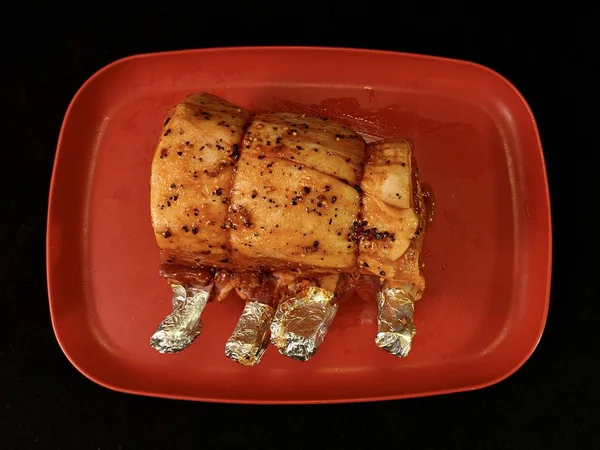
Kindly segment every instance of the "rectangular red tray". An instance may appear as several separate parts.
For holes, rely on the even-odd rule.
[[[118,391],[170,398],[247,403],[325,403],[393,399],[461,391],[491,385],[510,375],[528,359],[541,337],[548,309],[551,259],[551,231],[549,197],[543,156],[534,118],[525,100],[511,84],[492,70],[472,63],[427,56],[357,49],[268,47],[209,49],[133,56],[114,62],[96,73],[81,87],[68,108],[59,138],[51,187],[47,235],[47,269],[51,316],[58,342],[73,365],[95,382]],[[224,356],[224,345],[244,305],[237,297],[206,307],[203,332],[193,345],[178,355],[160,355],[149,346],[149,338],[162,318],[170,311],[170,290],[159,274],[159,260],[149,214],[150,163],[163,121],[169,109],[188,94],[206,90],[248,108],[320,114],[344,120],[370,135],[412,138],[424,180],[433,188],[437,213],[425,241],[424,257],[427,288],[423,299],[416,306],[417,333],[410,356],[399,360],[375,346],[376,306],[355,298],[342,306],[319,352],[306,364],[286,358],[270,347],[260,364],[252,368],[241,367]]]

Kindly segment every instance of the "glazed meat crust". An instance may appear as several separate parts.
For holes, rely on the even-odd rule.
[[[425,286],[419,265],[424,216],[421,188],[410,143],[404,140],[366,144],[363,138],[348,127],[336,121],[287,113],[255,114],[210,94],[201,93],[190,96],[170,112],[165,122],[153,159],[151,181],[151,213],[164,276],[176,279],[205,276],[207,271],[219,269],[233,273],[248,272],[293,273],[295,277],[316,277],[339,273],[372,275],[390,281]]]

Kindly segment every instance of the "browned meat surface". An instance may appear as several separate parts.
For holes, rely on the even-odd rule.
[[[311,272],[354,271],[355,244],[347,241],[347,235],[358,212],[359,194],[350,186],[355,184],[361,172],[365,141],[349,129],[335,122],[283,113],[256,116],[251,122],[243,142],[242,154],[237,166],[237,173],[231,195],[231,243],[234,253],[230,263],[232,270],[266,267],[272,270],[304,269]]]
[[[332,120],[308,117],[289,113],[276,113],[256,116],[250,126],[244,140],[244,152],[259,155],[268,155],[292,161],[303,166],[345,181],[352,185],[357,184],[360,180],[363,164],[365,143],[363,139],[350,128]]]
[[[361,214],[356,232],[358,236],[360,250],[358,263],[362,273],[377,276],[400,285],[407,284],[415,285],[418,293],[424,289],[424,279],[420,269],[420,253],[423,237],[425,214],[420,183],[418,181],[418,171],[412,153],[411,145],[408,141],[400,140],[391,142],[372,144],[368,146],[364,173],[361,184],[363,191]]]
[[[355,265],[356,244],[348,241],[347,236],[359,211],[359,196],[356,190],[338,179],[293,161],[261,154],[243,153],[240,159],[234,188],[231,194],[232,204],[232,215],[231,244],[235,253],[233,263],[239,268],[262,266],[268,267],[272,270],[286,270],[290,268],[309,270],[313,272],[354,271]]]
[[[226,222],[234,173],[234,166],[239,155],[239,148],[250,113],[244,109],[209,94],[197,94],[189,97],[172,110],[165,121],[152,164],[151,185],[151,214],[157,242],[160,249],[164,272],[170,273],[180,266],[190,269],[201,266],[210,267],[229,256],[229,232],[221,226]]]

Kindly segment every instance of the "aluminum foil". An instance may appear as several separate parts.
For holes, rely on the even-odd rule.
[[[281,354],[302,361],[306,361],[312,357],[322,343],[338,309],[338,304],[331,304],[334,294],[327,290],[316,287],[310,287],[304,296],[292,298],[280,304],[271,325],[271,341],[278,349]]]
[[[375,340],[376,345],[395,356],[406,357],[410,351],[413,337],[416,333],[416,329],[413,322],[414,310],[414,302],[412,294],[407,289],[384,287],[378,295],[378,333]]]
[[[212,288],[212,284],[202,288],[186,288],[179,284],[172,284],[173,296],[172,300],[173,308],[172,312],[163,320],[150,340],[150,345],[161,354],[176,353],[186,348],[195,340],[202,330],[202,322],[200,319],[202,313],[208,301]]]
[[[253,366],[259,362],[267,347],[270,337],[270,328],[275,312],[272,307],[263,303],[253,301],[246,304],[242,313],[232,334],[228,340],[225,347],[225,355],[229,358],[245,366]]]

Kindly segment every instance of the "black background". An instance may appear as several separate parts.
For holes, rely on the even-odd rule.
[[[54,5],[45,11],[27,4],[1,7],[3,131],[1,161],[0,277],[2,314],[0,321],[0,448],[122,448],[197,447],[218,448],[244,444],[264,448],[304,448],[338,444],[345,448],[385,447],[400,448],[581,448],[600,444],[597,333],[600,325],[597,302],[596,262],[583,262],[595,239],[582,248],[580,241],[594,229],[585,221],[581,201],[593,191],[593,141],[583,140],[583,105],[592,102],[585,60],[594,60],[594,30],[588,12],[570,12],[564,4],[557,11],[537,10],[527,13],[504,4],[488,5],[489,13],[461,9],[452,2],[442,7],[427,2],[418,9],[396,1],[397,12],[371,1],[351,3],[324,1],[316,2],[248,2],[238,1],[198,2],[196,9],[180,2],[111,8],[95,3],[87,9]],[[112,392],[84,378],[64,357],[52,333],[47,302],[44,251],[48,188],[57,138],[65,110],[80,85],[101,67],[121,57],[139,53],[192,48],[264,44],[287,45],[319,45],[387,49],[465,59],[486,65],[508,78],[527,99],[538,122],[550,180],[553,214],[554,252],[551,304],[545,335],[530,360],[513,376],[494,386],[477,391],[418,399],[353,405],[264,407],[211,404],[153,399]],[[590,45],[588,58],[580,59],[585,44]]]

